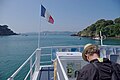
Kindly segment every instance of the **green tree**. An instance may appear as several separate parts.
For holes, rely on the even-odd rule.
[[[117,17],[114,21],[115,23],[119,23],[120,25],[120,16],[118,19]]]
[[[105,26],[109,25],[113,25],[114,22],[111,20],[106,20],[105,24],[107,25]]]

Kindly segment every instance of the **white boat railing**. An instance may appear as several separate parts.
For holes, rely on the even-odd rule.
[[[110,55],[115,55],[113,54],[118,55],[120,55],[120,46],[108,45],[102,45],[101,47],[100,45],[100,49],[101,55],[104,55],[102,56],[106,57],[110,59]]]
[[[60,60],[58,56],[57,57],[57,80],[69,80],[66,73]],[[58,71],[58,69],[59,69],[59,70]]]
[[[86,64],[84,60],[83,62],[82,55],[82,53],[80,52],[57,52],[57,53],[56,57],[57,55],[56,61],[57,63],[56,68],[57,68],[55,72],[57,73],[56,76],[57,74],[57,78],[54,80],[76,80],[76,75],[79,75],[77,73],[80,68],[82,68],[83,65],[80,63],[82,63]]]
[[[27,79],[30,74],[30,80],[32,80],[33,72],[34,71],[38,71],[39,72],[40,63],[39,65],[40,61],[40,57],[41,49],[37,48],[39,49],[36,49],[30,57],[17,69],[10,78],[7,79],[10,80],[14,80],[15,77],[25,65],[29,62],[30,62],[30,70],[29,71],[24,79],[25,80]],[[36,61],[32,62],[32,58],[35,54],[36,58],[35,56],[35,60]],[[33,71],[33,69],[34,65],[35,67]]]
[[[36,72],[39,72],[40,66],[40,62],[41,64],[45,63],[49,63],[54,60],[52,57],[52,55],[56,55],[51,53],[54,53],[54,49],[56,53],[58,50],[59,52],[66,51],[73,51],[71,50],[76,51],[81,51],[80,48],[81,47],[83,46],[52,46],[50,47],[41,47],[39,50],[39,48],[35,50],[29,58],[11,75],[13,76],[9,76],[11,77],[7,79],[10,80],[14,80],[14,79],[18,73],[22,70],[23,67],[24,69],[25,64],[26,66],[28,62],[30,64],[29,68],[30,66],[30,69],[24,79],[25,80],[29,77],[27,76],[30,76],[30,80],[32,80],[34,76],[35,71]],[[44,62],[40,61],[40,55],[41,57],[46,56],[51,56],[51,61],[42,61]],[[50,49],[50,50],[49,54],[42,54],[41,56],[41,51],[42,53],[41,49]],[[35,55],[35,60],[34,61],[32,60]],[[38,76],[38,73],[37,74]]]
[[[24,79],[24,80],[28,79],[32,80],[38,77],[41,64],[48,65],[48,63],[52,64],[52,60],[53,62],[56,57],[56,52],[82,52],[83,48],[83,45],[79,46],[57,46],[43,47],[36,49],[28,59],[14,72],[11,77],[7,79],[10,80],[14,80],[15,78],[22,69],[26,65],[29,63],[29,66],[30,68],[27,74]],[[120,46],[106,45],[102,45],[101,47],[100,45],[101,53],[104,54],[106,58],[107,56],[108,58],[110,57],[105,55],[108,55],[112,54],[120,55]],[[44,61],[40,60],[43,58],[41,57],[47,57],[45,56],[49,56],[50,60],[48,61]],[[59,67],[61,67],[61,72],[64,73],[64,69],[63,71],[62,66]],[[60,63],[59,59],[58,58],[58,62],[60,66]],[[66,80],[68,79],[66,78],[65,78]],[[46,50],[47,49],[49,50]]]

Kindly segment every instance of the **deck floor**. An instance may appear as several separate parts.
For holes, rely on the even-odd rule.
[[[39,80],[54,80],[54,68],[52,67],[43,67],[42,69],[41,67],[40,74]]]

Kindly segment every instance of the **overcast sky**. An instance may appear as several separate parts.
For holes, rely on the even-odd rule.
[[[9,26],[12,30],[18,33],[27,32],[38,32],[39,26],[41,30],[39,31],[78,31],[82,30],[93,23],[100,19],[110,19],[114,20],[115,18],[120,17],[120,0],[43,0],[43,5],[48,11],[52,16],[54,19],[55,23],[53,24],[48,23],[44,18],[40,18],[40,3],[42,1],[38,0],[0,0],[0,25],[5,24]],[[41,23],[40,20],[40,19],[41,19]],[[40,25],[41,24],[41,27]]]

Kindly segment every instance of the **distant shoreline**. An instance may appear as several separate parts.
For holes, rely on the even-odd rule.
[[[76,34],[72,34],[69,36],[76,36],[81,37],[85,37],[88,38],[86,37],[91,38],[93,37],[89,36],[80,36]],[[120,37],[108,37],[105,39],[119,39],[120,41]]]
[[[107,37],[107,39],[119,39],[120,41],[120,37]]]

